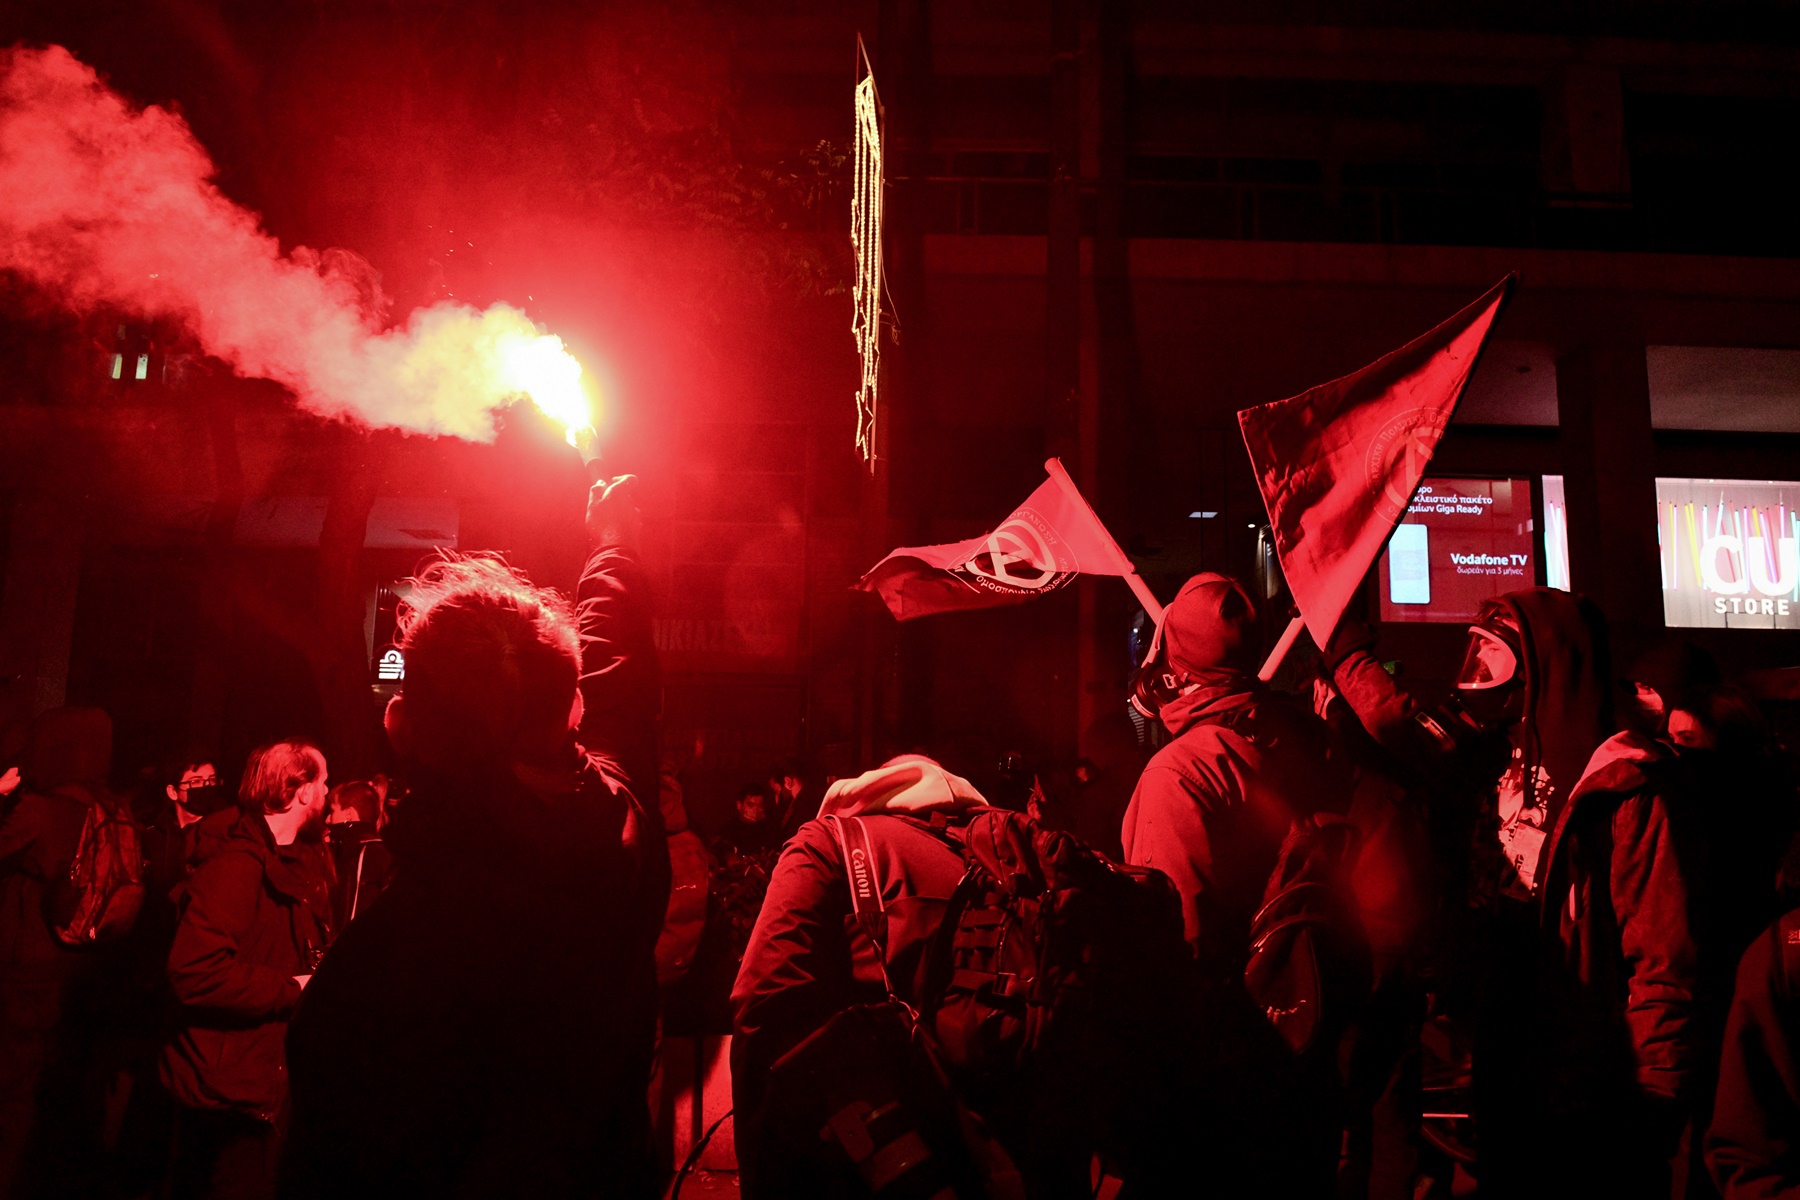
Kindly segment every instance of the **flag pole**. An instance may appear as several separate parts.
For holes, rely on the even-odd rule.
[[[1117,543],[1081,492],[1058,458],[1052,457],[1045,462],[1045,469],[1071,499],[1086,511],[1096,526],[1104,532],[1108,543],[1123,568],[1122,577],[1153,621],[1160,622],[1165,608],[1156,598]]]
[[[1296,614],[1291,620],[1259,671],[1258,678],[1264,682],[1271,680],[1294,644],[1305,625],[1305,618]]]

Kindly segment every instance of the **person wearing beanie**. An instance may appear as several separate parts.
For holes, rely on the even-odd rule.
[[[1189,579],[1166,610],[1161,635],[1167,673],[1178,691],[1161,706],[1160,719],[1174,739],[1153,758],[1142,773],[1123,821],[1122,839],[1128,864],[1155,868],[1167,874],[1181,896],[1186,934],[1204,970],[1241,970],[1247,950],[1247,935],[1290,821],[1332,805],[1326,795],[1329,736],[1323,724],[1303,707],[1271,691],[1255,676],[1263,641],[1255,603],[1239,581],[1206,572]]]
[[[1343,812],[1351,793],[1323,722],[1298,701],[1269,689],[1255,674],[1264,645],[1255,603],[1241,582],[1209,572],[1189,579],[1165,613],[1151,667],[1162,677],[1160,719],[1174,739],[1154,756],[1142,773],[1125,814],[1121,837],[1127,864],[1166,873],[1180,896],[1185,932],[1209,990],[1227,1000],[1215,1025],[1219,1061],[1194,1064],[1188,1093],[1204,1112],[1195,1121],[1232,1160],[1218,1169],[1234,1177],[1256,1178],[1267,1195],[1329,1194],[1339,1151],[1335,1071],[1314,1073],[1268,1039],[1272,1027],[1243,987],[1253,919],[1261,908],[1289,831],[1321,811]]]

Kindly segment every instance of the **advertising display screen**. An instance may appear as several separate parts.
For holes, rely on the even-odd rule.
[[[1425,478],[1378,562],[1381,621],[1472,622],[1483,602],[1504,593],[1532,586],[1536,581],[1536,544],[1530,479],[1524,478]]]
[[[1658,526],[1665,622],[1670,627],[1800,629],[1800,482],[1673,478],[1657,479]]]

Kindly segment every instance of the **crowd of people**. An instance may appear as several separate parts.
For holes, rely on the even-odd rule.
[[[1445,696],[1405,689],[1384,664],[1373,631],[1348,618],[1321,651],[1308,692],[1261,682],[1264,622],[1249,591],[1219,574],[1189,579],[1154,630],[1133,693],[1137,721],[1094,736],[1094,753],[1054,780],[1011,754],[983,776],[927,746],[814,792],[797,762],[744,785],[709,838],[690,823],[678,760],[659,752],[660,685],[630,477],[594,485],[586,513],[591,552],[572,603],[489,558],[446,559],[421,572],[400,626],[408,681],[384,716],[396,775],[336,782],[320,748],[300,738],[255,749],[233,791],[206,750],[177,757],[149,795],[109,791],[111,724],[91,708],[42,713],[0,775],[0,1197],[653,1196],[667,1185],[647,1103],[659,1035],[729,1035],[741,1188],[750,1197],[1562,1196],[1800,1195],[1800,854],[1800,774],[1752,696],[1697,648],[1676,642],[1616,664],[1605,617],[1582,597],[1543,588],[1510,593],[1483,608]]]

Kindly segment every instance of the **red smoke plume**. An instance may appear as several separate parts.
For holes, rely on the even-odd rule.
[[[0,51],[0,270],[11,270],[73,312],[105,307],[146,318],[177,318],[195,333],[206,350],[244,375],[272,379],[290,388],[304,406],[323,415],[418,432],[490,440],[494,410],[531,388],[546,357],[565,356],[558,339],[539,333],[523,312],[502,303],[481,311],[450,301],[414,311],[402,327],[383,328],[364,265],[352,255],[299,248],[285,255],[254,214],[229,201],[212,182],[214,164],[181,117],[160,107],[135,108],[62,47]],[[571,358],[553,372],[569,400]]]

